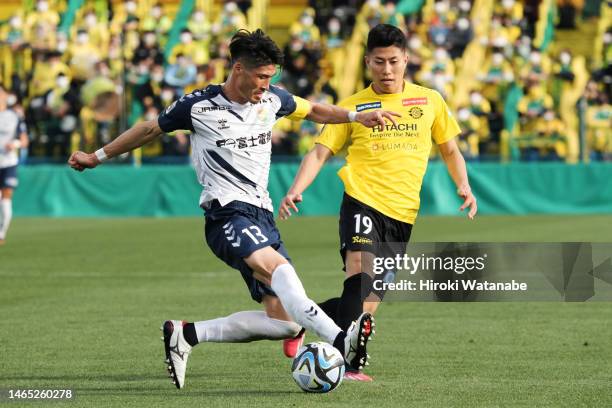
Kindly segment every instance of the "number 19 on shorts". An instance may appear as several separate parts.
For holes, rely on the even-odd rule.
[[[354,215],[355,221],[355,233],[359,234],[360,233],[367,234],[371,232],[372,230],[372,222],[371,218],[367,216],[363,216],[360,214],[356,214]]]

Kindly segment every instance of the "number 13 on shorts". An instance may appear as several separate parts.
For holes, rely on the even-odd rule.
[[[268,238],[261,232],[260,228],[254,225],[253,225],[243,229],[240,231],[245,235],[247,236],[256,244],[264,243],[268,241]]]
[[[259,227],[255,225],[251,225],[247,227],[239,230],[243,237],[245,236],[251,240],[252,240],[254,244],[259,244],[267,242],[268,238],[264,235]],[[230,242],[233,247],[239,247],[242,241],[241,236],[237,234],[233,224],[231,222],[227,222],[223,227],[226,239]]]

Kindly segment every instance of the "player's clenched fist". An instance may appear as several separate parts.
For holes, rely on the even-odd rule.
[[[95,168],[100,162],[97,157],[93,154],[88,154],[81,151],[76,151],[69,157],[68,163],[72,168],[78,171],[82,171],[89,168]]]
[[[279,214],[280,218],[284,220],[289,218],[292,214],[291,213],[291,208],[297,213],[299,210],[295,204],[302,201],[302,195],[298,194],[288,193],[282,200],[279,210]]]

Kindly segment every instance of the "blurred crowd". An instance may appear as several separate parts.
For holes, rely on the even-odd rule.
[[[67,2],[63,0],[37,0],[32,10],[16,13],[0,27],[0,70],[2,82],[10,92],[10,106],[26,120],[32,141],[29,153],[30,160],[40,157],[64,160],[70,150],[78,148],[90,151],[109,141],[127,127],[139,120],[155,118],[165,106],[184,94],[213,82],[223,82],[228,64],[228,40],[238,30],[246,27],[245,11],[250,7],[250,1],[227,2],[214,21],[197,7],[190,13],[188,20],[177,26],[162,4],[139,0],[127,0],[114,6],[110,1],[102,9],[86,6],[77,10],[71,22]],[[142,157],[185,156],[189,153],[189,138],[178,131],[144,147]]]
[[[63,160],[75,147],[91,151],[115,137],[122,130],[139,120],[155,118],[166,105],[186,93],[224,80],[228,71],[228,40],[239,29],[248,27],[246,17],[251,1],[225,1],[220,12],[213,16],[196,6],[183,22],[171,16],[165,5],[147,0],[131,0],[99,7],[100,2],[85,2],[85,6],[71,14],[66,0],[37,0],[32,9],[15,14],[0,26],[0,78],[10,93],[10,106],[26,119],[31,140],[29,156]],[[473,19],[473,3],[468,0],[437,0],[427,7],[424,0],[312,0],[289,28],[284,46],[285,62],[274,81],[291,92],[307,99],[332,103],[337,102],[342,76],[339,69],[346,60],[345,48],[360,20],[368,27],[381,23],[393,24],[405,31],[409,39],[409,61],[406,80],[439,90],[453,108],[463,131],[459,138],[462,151],[469,160],[500,156],[502,130],[506,129],[509,95],[518,88],[521,96],[514,103],[520,119],[511,132],[523,160],[562,160],[568,155],[567,124],[561,120],[564,94],[573,89],[580,67],[570,49],[556,49],[548,53],[535,46],[536,27],[539,17],[539,1],[496,1],[486,35],[479,34]],[[611,32],[609,26],[600,38],[600,54],[588,71],[589,79],[576,110],[580,112],[591,160],[609,160],[612,150],[610,93]],[[273,138],[273,152],[282,155],[300,155],[309,150],[319,129],[315,123],[280,120],[276,126]],[[485,49],[485,59],[477,74],[477,86],[469,89],[467,98],[456,100],[457,80],[466,50],[471,43]],[[186,157],[190,151],[188,134],[177,132],[144,147],[140,153],[144,159],[154,160],[161,157]],[[581,2],[559,1],[559,10],[563,10],[559,26],[571,28],[580,12]],[[367,71],[358,80],[365,86],[368,82]]]

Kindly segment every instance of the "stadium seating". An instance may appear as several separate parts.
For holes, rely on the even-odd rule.
[[[27,153],[29,162],[63,161],[70,149],[94,149],[140,119],[156,117],[164,106],[187,92],[224,79],[227,73],[228,40],[237,29],[263,27],[284,49],[287,62],[274,81],[302,97],[334,103],[369,84],[363,61],[365,40],[370,27],[381,22],[399,26],[408,34],[410,43],[407,79],[441,91],[460,120],[463,131],[458,140],[467,160],[559,160],[569,162],[610,159],[612,150],[610,92],[610,6],[604,1],[595,20],[577,19],[574,29],[555,29],[560,9],[564,24],[571,24],[572,10],[548,0],[537,5],[510,0],[492,2],[481,0],[451,2],[447,0],[407,1],[366,0],[361,7],[332,7],[336,2],[261,0],[226,2],[210,0],[173,0],[157,3],[153,0],[45,0],[27,1],[5,0],[0,7],[0,81],[12,94],[13,108],[26,118],[32,142]],[[308,150],[319,128],[313,124],[280,122],[275,130],[273,152],[278,155],[299,155]],[[134,162],[187,161],[189,143],[186,133],[171,134],[123,159]]]

